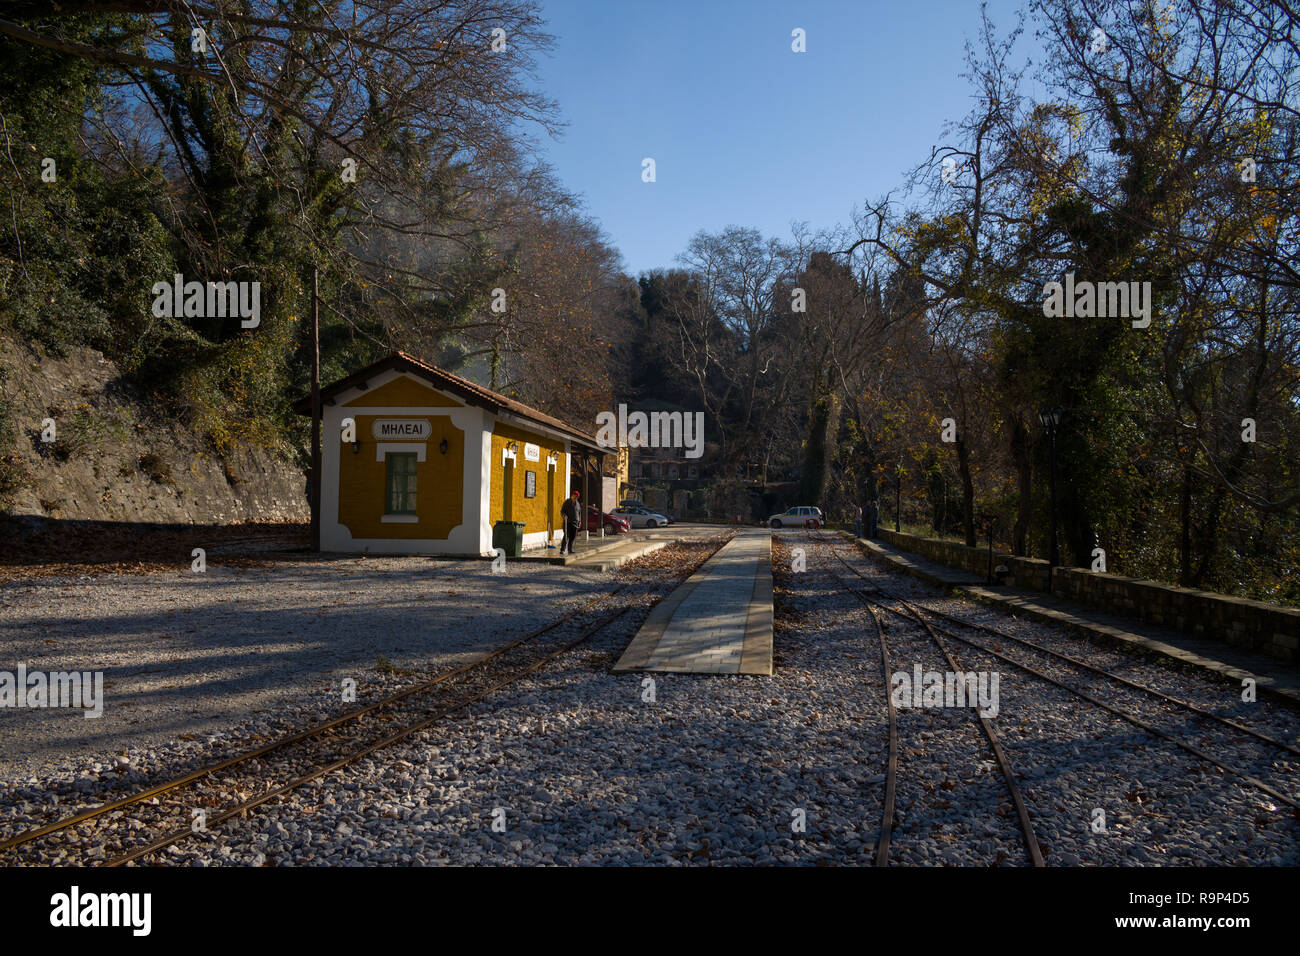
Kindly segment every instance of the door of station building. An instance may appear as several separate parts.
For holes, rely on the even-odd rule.
[[[514,521],[514,485],[515,461],[513,457],[505,459],[503,474],[503,504],[502,521]]]

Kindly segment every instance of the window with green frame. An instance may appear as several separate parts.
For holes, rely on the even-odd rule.
[[[386,466],[387,514],[416,514],[417,490],[417,455],[413,453],[390,453],[385,456]]]

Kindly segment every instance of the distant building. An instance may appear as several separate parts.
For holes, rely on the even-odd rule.
[[[623,497],[642,500],[649,508],[670,513],[680,520],[691,516],[690,493],[706,487],[712,471],[701,459],[684,458],[680,449],[632,448],[628,451],[628,470],[627,489]]]
[[[632,485],[639,481],[669,482],[680,488],[696,489],[706,477],[699,459],[689,459],[681,456],[680,449],[628,449],[628,480]]]
[[[687,517],[689,493],[704,486],[711,474],[708,455],[686,458],[686,448],[628,447],[620,450],[626,457],[626,478],[620,483],[620,500],[635,499],[643,501],[650,508],[673,513],[678,519]],[[655,413],[660,412],[676,413],[683,418],[694,413],[685,407],[661,400],[648,400],[627,405],[629,412]]]

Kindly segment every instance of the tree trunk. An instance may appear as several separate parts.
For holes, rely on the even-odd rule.
[[[1020,415],[1015,415],[1011,443],[1011,450],[1017,474],[1018,484],[1017,514],[1013,532],[1012,550],[1014,555],[1022,557],[1027,555],[1028,531],[1032,513],[1032,439]]]
[[[1192,579],[1191,562],[1191,524],[1192,474],[1190,461],[1184,458],[1180,498],[1180,508],[1181,516],[1179,576],[1179,584],[1184,587],[1189,587]]]
[[[820,506],[823,502],[829,474],[830,443],[828,439],[835,416],[834,397],[824,392],[817,397],[810,411],[809,432],[805,450],[803,474],[800,486],[800,500],[805,504]]]
[[[1250,456],[1252,444],[1239,441],[1223,468],[1223,480],[1215,486],[1199,530],[1200,559],[1190,579],[1190,587],[1202,588],[1214,565],[1218,550],[1219,538],[1219,527],[1227,497],[1227,484],[1239,486]],[[1260,295],[1261,299],[1255,344],[1257,357],[1253,366],[1246,399],[1242,410],[1245,416],[1254,419],[1258,418],[1259,392],[1267,364],[1267,312],[1264,306],[1266,290],[1261,286]]]
[[[963,438],[959,437],[956,443],[959,469],[962,486],[963,508],[963,527],[966,546],[975,548],[977,544],[973,505],[974,498],[973,483],[970,468],[970,451]]]

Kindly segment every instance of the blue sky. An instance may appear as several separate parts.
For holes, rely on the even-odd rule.
[[[807,221],[814,230],[848,223],[853,206],[895,189],[940,139],[945,120],[960,120],[972,106],[971,90],[964,78],[964,42],[978,37],[979,0],[783,0],[543,0],[556,48],[538,64],[543,89],[559,103],[567,127],[559,140],[542,139],[542,148],[567,188],[582,195],[633,275],[670,264],[697,230],[717,231],[730,224],[756,227],[766,235],[788,236],[791,221]],[[1018,0],[989,0],[989,14],[1002,33],[1013,27]],[[642,158],[655,158],[657,182],[641,182]],[[792,29],[806,30],[807,53],[792,53]]]

